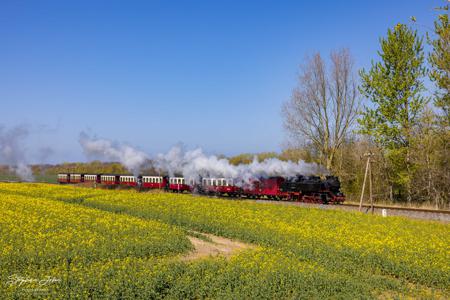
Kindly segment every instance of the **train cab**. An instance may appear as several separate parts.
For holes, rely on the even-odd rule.
[[[112,186],[121,184],[120,183],[120,176],[118,175],[101,175],[100,178],[100,183],[102,184]]]
[[[84,174],[84,182],[87,183],[98,183],[102,182],[100,180],[101,175],[91,174]]]
[[[59,173],[57,176],[58,183],[62,184],[66,184],[70,183],[70,174],[64,173]]]
[[[142,186],[143,188],[156,189],[162,189],[166,188],[168,183],[168,179],[167,177],[159,176],[142,176]]]
[[[70,183],[79,183],[83,182],[84,176],[84,174],[70,174]]]
[[[203,178],[202,181],[202,191],[208,194],[220,194],[235,195],[239,193],[240,189],[240,188],[234,185],[233,179],[225,178]]]
[[[136,176],[128,175],[121,175],[123,176],[119,176],[119,179],[120,185],[127,186],[129,186],[134,187],[138,185],[138,179]]]
[[[190,185],[186,184],[185,178],[181,177],[170,177],[169,180],[169,190],[174,192],[178,192],[191,191],[192,189],[192,187]]]

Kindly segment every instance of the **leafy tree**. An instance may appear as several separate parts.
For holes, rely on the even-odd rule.
[[[434,31],[436,38],[434,39],[429,38],[428,40],[433,49],[429,56],[429,61],[432,68],[430,74],[431,79],[436,83],[438,89],[435,95],[435,100],[434,102],[435,106],[441,108],[444,113],[444,120],[447,126],[450,124],[450,44],[450,32],[448,11],[449,5],[440,8],[438,8],[446,13],[438,15],[438,19],[434,23]]]
[[[411,198],[410,183],[413,171],[410,159],[410,146],[412,135],[412,130],[419,120],[421,111],[428,100],[421,94],[424,89],[422,79],[426,73],[424,64],[423,40],[417,36],[417,32],[412,30],[403,24],[398,24],[392,29],[388,29],[387,38],[380,38],[381,49],[378,53],[382,61],[373,63],[370,71],[360,70],[361,81],[360,92],[371,101],[371,105],[365,108],[359,121],[361,128],[361,133],[369,135],[386,151],[386,155],[393,168],[393,182],[401,187],[406,187],[409,202]]]

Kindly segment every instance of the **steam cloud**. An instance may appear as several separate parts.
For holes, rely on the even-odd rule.
[[[29,135],[29,129],[24,125],[20,125],[9,129],[7,129],[0,125],[0,163],[8,165],[11,171],[15,172],[22,180],[30,181],[34,180],[31,169],[26,161],[26,157],[24,149],[23,144],[24,139]]]
[[[87,157],[97,159],[97,158],[117,161],[121,163],[130,171],[137,175],[142,167],[148,159],[148,157],[145,153],[125,144],[121,143],[113,142],[109,140],[103,139],[92,138],[84,132],[80,132],[79,142],[83,149]]]
[[[205,155],[201,149],[197,149],[190,151],[184,151],[179,145],[170,150],[167,154],[158,154],[156,161],[156,167],[167,172],[171,176],[181,173],[186,180],[193,180],[197,183],[201,177],[223,177],[233,179],[236,183],[243,182],[248,183],[251,179],[264,177],[277,176],[293,177],[299,174],[306,175],[320,174],[321,173],[326,174],[328,170],[317,164],[311,163],[286,161],[282,161],[276,158],[272,158],[259,162],[256,158],[249,164],[231,165],[227,159],[218,157],[213,155]]]
[[[185,151],[182,146],[175,146],[165,154],[159,154],[152,160],[155,168],[162,173],[166,173],[170,176],[181,175],[188,181],[192,180],[199,183],[200,178],[211,177],[222,177],[232,179],[237,183],[242,182],[248,183],[252,179],[264,177],[277,176],[293,177],[299,174],[306,175],[321,174],[326,174],[327,170],[320,165],[312,163],[284,161],[274,158],[266,159],[260,163],[256,158],[249,164],[232,165],[227,159],[218,157],[214,155],[207,155],[203,153],[202,149],[198,148],[194,150]],[[148,155],[128,145],[123,144],[104,139],[92,138],[82,131],[79,141],[84,151],[87,156],[118,161],[122,163],[128,169],[137,175],[142,168],[150,159]]]

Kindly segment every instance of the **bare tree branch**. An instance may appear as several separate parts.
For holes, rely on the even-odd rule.
[[[307,58],[305,65],[301,67],[301,71],[298,80],[298,86],[294,89],[290,100],[283,105],[284,126],[291,137],[298,141],[312,144],[328,169],[332,168],[333,160],[337,150],[345,140],[350,129],[355,120],[359,106],[359,95],[353,71],[354,64],[348,48],[330,53],[331,65],[329,72],[327,72],[326,66],[320,54],[316,53],[313,57]]]

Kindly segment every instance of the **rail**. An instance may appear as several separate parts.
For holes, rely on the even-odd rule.
[[[435,213],[450,214],[450,210],[433,209],[423,208],[408,207],[396,206],[376,205],[372,206],[376,209],[386,209],[395,210],[414,211],[418,212]],[[339,205],[350,207],[359,207],[359,204],[349,203],[344,203]],[[367,208],[371,208],[371,204],[365,204],[361,207]]]

